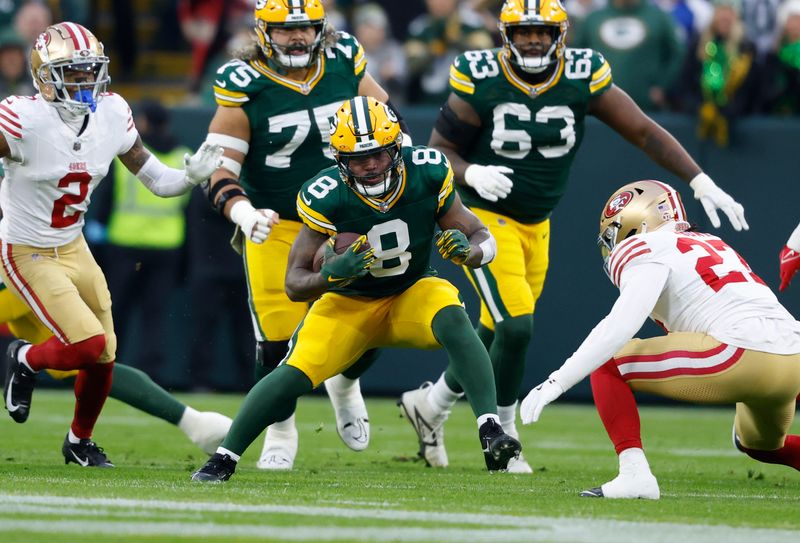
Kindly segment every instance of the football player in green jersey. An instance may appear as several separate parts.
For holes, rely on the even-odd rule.
[[[295,209],[295,198],[302,183],[334,162],[329,146],[329,121],[342,101],[357,95],[370,95],[386,102],[388,95],[367,72],[363,47],[350,35],[328,29],[325,12],[319,0],[259,0],[254,8],[258,43],[218,70],[214,91],[218,107],[209,129],[208,140],[225,147],[224,164],[211,178],[209,196],[213,206],[236,224],[240,236],[249,290],[249,300],[257,343],[256,380],[273,370],[286,353],[289,338],[310,307],[308,302],[292,302],[283,290],[288,252],[302,225]],[[336,413],[338,434],[351,449],[362,450],[369,444],[369,421],[357,378],[377,353],[370,353],[345,376],[337,376],[325,384]],[[258,467],[265,469],[291,469],[297,450],[297,433],[292,413],[290,417],[269,427]]]
[[[712,181],[668,132],[644,114],[625,92],[612,84],[611,68],[600,53],[589,49],[572,49],[565,46],[568,18],[560,0],[505,0],[499,19],[504,44],[502,48],[467,52],[455,60],[450,73],[451,92],[438,117],[429,145],[448,154],[463,201],[488,227],[498,243],[498,256],[489,266],[466,270],[482,301],[478,332],[490,351],[497,385],[498,411],[503,428],[516,437],[515,414],[527,348],[532,332],[534,305],[541,292],[548,266],[549,216],[565,192],[570,167],[583,137],[585,115],[594,115],[648,155],[655,162],[689,183],[716,228],[721,225],[716,211],[721,208],[737,231],[748,228],[742,207]],[[400,400],[405,412],[415,413],[411,421],[417,432],[425,460],[433,466],[447,465],[442,428],[450,405],[462,390],[452,375],[446,373],[432,386],[405,393]],[[509,465],[509,472],[532,473],[522,457]]]
[[[358,96],[342,104],[331,125],[331,145],[337,165],[322,171],[304,184],[297,197],[297,210],[304,224],[290,251],[285,290],[293,301],[316,301],[292,337],[290,350],[278,368],[261,380],[249,393],[220,449],[191,478],[196,481],[213,482],[226,481],[233,473],[242,453],[267,425],[292,413],[299,397],[354,364],[366,351],[382,347],[445,348],[450,361],[449,368],[465,389],[477,421],[488,470],[502,470],[520,451],[519,442],[504,432],[497,421],[495,389],[489,356],[469,321],[455,286],[436,276],[429,264],[430,250],[437,225],[443,230],[436,238],[441,256],[470,268],[490,263],[495,253],[494,239],[481,221],[462,204],[453,187],[453,173],[443,153],[424,147],[402,147],[399,124],[391,109],[376,99]],[[341,254],[334,252],[332,239],[339,232],[363,234]],[[327,244],[321,269],[313,271],[314,256],[321,245]]]

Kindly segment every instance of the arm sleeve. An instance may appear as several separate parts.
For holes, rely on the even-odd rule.
[[[652,311],[661,294],[669,274],[669,268],[662,264],[647,262],[629,268],[625,273],[619,297],[609,313],[590,333],[573,355],[557,370],[550,375],[567,390],[579,382],[607,361],[627,343],[642,326]]]

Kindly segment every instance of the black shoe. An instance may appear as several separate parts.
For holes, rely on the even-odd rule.
[[[506,471],[510,459],[519,457],[522,447],[519,441],[505,433],[500,425],[494,419],[490,419],[482,425],[479,430],[480,441],[482,446],[488,471]]]
[[[115,467],[113,463],[109,461],[102,448],[97,446],[97,444],[89,439],[81,439],[79,443],[75,444],[70,442],[68,436],[66,436],[62,448],[62,453],[65,459],[65,464],[72,462],[84,467],[88,467],[111,468]]]
[[[229,480],[235,471],[237,463],[227,454],[223,455],[215,452],[209,459],[204,466],[192,474],[191,480],[199,482],[220,483]]]
[[[13,420],[18,423],[25,423],[29,416],[32,394],[35,386],[36,378],[36,373],[17,360],[17,354],[20,348],[30,343],[22,340],[15,340],[8,347],[6,355],[6,370],[4,388],[4,406]]]

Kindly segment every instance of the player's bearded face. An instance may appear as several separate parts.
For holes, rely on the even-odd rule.
[[[373,185],[384,181],[385,174],[392,164],[392,158],[387,149],[383,149],[377,152],[367,155],[349,158],[348,165],[351,172],[357,178],[359,182],[369,185]]]
[[[301,56],[309,53],[309,47],[315,42],[317,30],[313,25],[288,28],[275,28],[270,31],[270,37],[276,45],[282,48],[284,54],[292,56]]]
[[[553,28],[542,25],[517,26],[511,32],[511,40],[514,46],[520,53],[523,57],[539,57],[544,56],[553,44]]]

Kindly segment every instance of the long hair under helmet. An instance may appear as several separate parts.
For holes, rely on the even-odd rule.
[[[255,19],[255,29],[259,45],[264,55],[268,58],[274,59],[279,65],[285,68],[303,68],[311,66],[317,59],[323,40],[327,25],[327,19],[324,8],[320,0],[256,0],[254,15]],[[270,34],[274,28],[283,28],[287,29],[306,26],[313,26],[316,32],[315,40],[310,44],[303,46],[282,46],[275,43]],[[291,54],[301,50],[302,54]]]

